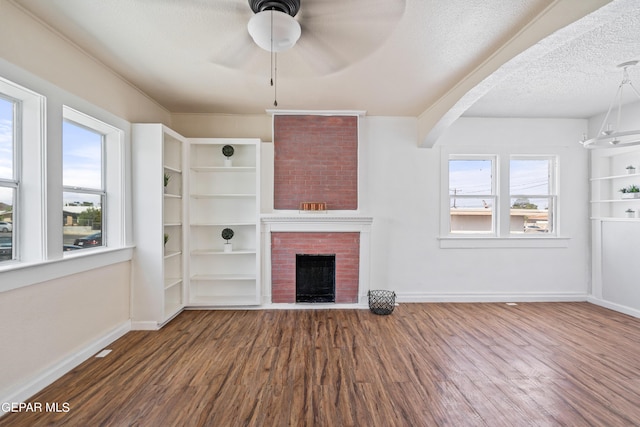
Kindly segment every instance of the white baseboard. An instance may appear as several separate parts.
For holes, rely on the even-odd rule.
[[[140,331],[155,331],[160,329],[160,328],[157,322],[153,321],[132,321],[131,324],[131,330]]]
[[[625,314],[638,318],[640,318],[640,310],[630,307],[622,305],[608,301],[596,298],[592,296],[588,298],[588,302],[619,312]]]
[[[587,301],[589,295],[581,293],[516,293],[512,294],[504,293],[453,293],[449,294],[441,293],[396,293],[396,301],[402,303],[451,302],[467,303],[480,302],[578,302]]]
[[[26,382],[10,390],[6,396],[0,397],[0,402],[23,402],[73,369],[131,330],[131,322],[127,321],[90,343],[82,349],[74,353],[40,374]],[[0,409],[0,417],[6,413]]]

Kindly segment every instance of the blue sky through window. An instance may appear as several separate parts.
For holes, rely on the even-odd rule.
[[[450,159],[449,164],[449,195],[454,196],[479,196],[492,194],[492,161],[488,159]],[[510,159],[510,175],[509,180],[510,194],[522,196],[532,195],[550,195],[550,183],[549,179],[551,162],[547,159]],[[482,200],[457,198],[455,206],[459,208],[463,207],[472,208],[483,207]],[[536,199],[539,208],[544,209],[548,208],[548,199]]]
[[[492,194],[492,161],[487,159],[480,159],[476,160],[449,160],[449,195],[488,195]]]
[[[0,98],[0,178],[7,179],[14,179],[13,172],[13,138],[14,116],[14,103],[6,99]],[[0,190],[0,202],[11,206],[13,202],[13,191],[7,188],[4,188]]]
[[[68,121],[64,121],[63,126],[63,185],[66,187],[76,187],[92,189],[102,189],[102,144],[103,136],[96,132]],[[76,193],[65,193],[65,198],[64,203],[81,202],[89,201],[92,197]]]

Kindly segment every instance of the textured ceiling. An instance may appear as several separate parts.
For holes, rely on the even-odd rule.
[[[315,110],[365,110],[371,115],[420,115],[483,63],[552,5],[576,0],[304,0],[297,18],[302,24],[302,38],[294,48],[277,56],[277,97],[279,108]],[[261,113],[273,107],[274,91],[269,85],[270,55],[251,43],[245,26],[252,13],[246,0],[12,0],[125,78],[171,112],[227,113]],[[551,43],[522,54],[481,83],[456,106],[472,115],[505,116],[560,116],[581,117],[606,109],[611,90],[607,76],[620,80],[614,64],[640,56],[638,38],[638,8],[638,0],[616,0],[617,9],[601,20],[593,18],[572,32],[565,31]],[[632,10],[632,16],[621,16],[621,9]],[[579,0],[595,4],[599,0]]]
[[[465,116],[522,117],[562,117],[587,118],[603,112],[612,100],[622,79],[622,71],[616,65],[632,60],[640,60],[640,3],[636,0],[619,0],[603,7],[591,15],[563,29],[503,66],[490,80],[478,86],[475,90],[488,91],[465,111]],[[636,86],[640,87],[640,66],[629,68],[629,75]],[[627,90],[623,102],[638,102],[638,96]]]

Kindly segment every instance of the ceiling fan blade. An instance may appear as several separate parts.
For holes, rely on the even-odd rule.
[[[326,75],[334,73],[346,67],[348,63],[339,52],[321,38],[315,36],[313,32],[306,30],[303,26],[303,35],[292,50],[294,51],[311,67],[312,71],[319,75]]]
[[[213,54],[210,61],[221,66],[232,69],[243,69],[248,67],[259,51],[259,47],[255,45],[249,34],[245,31],[236,35],[233,39],[225,44],[224,48]]]
[[[329,19],[335,22],[349,22],[378,20],[391,21],[399,20],[404,13],[406,6],[406,0],[327,0],[329,1],[307,2],[303,3],[300,11],[297,16],[301,23],[311,19],[321,19],[325,20]]]
[[[302,27],[302,35],[296,47],[311,67],[321,74],[330,74],[338,71],[368,56],[378,49],[390,35],[404,13],[405,7],[405,0],[382,0],[366,1],[358,0],[346,1],[342,0],[338,3],[334,1],[309,3],[304,6],[312,11],[301,8],[300,23]],[[363,9],[365,17],[360,15],[359,8]]]

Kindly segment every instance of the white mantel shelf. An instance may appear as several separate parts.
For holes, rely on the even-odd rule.
[[[309,232],[316,231],[327,231],[342,232],[353,231],[368,232],[373,221],[373,217],[354,215],[339,215],[320,213],[308,213],[310,214],[288,215],[265,215],[261,216],[261,220],[270,232],[285,231],[291,232],[300,231],[305,231]]]

